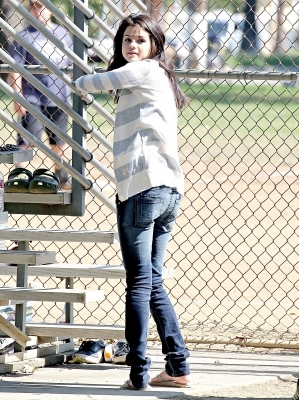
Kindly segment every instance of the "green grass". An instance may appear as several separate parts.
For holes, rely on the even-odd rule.
[[[279,82],[266,83],[241,81],[237,83],[230,80],[230,84],[217,81],[210,81],[205,84],[182,85],[183,89],[191,100],[188,107],[179,113],[179,141],[181,146],[187,142],[192,146],[196,146],[201,141],[208,145],[215,142],[240,141],[251,139],[260,143],[271,141],[275,147],[279,147],[282,139],[298,141],[298,121],[299,109],[297,88],[284,86]],[[89,119],[95,126],[99,130],[112,141],[112,127],[89,106]],[[98,94],[95,99],[111,113],[114,113],[115,105],[111,97],[107,94]],[[6,109],[9,102],[8,97],[2,94],[2,109]]]
[[[200,85],[193,85],[189,88],[185,87],[187,95],[191,98],[190,104],[188,108],[182,112],[179,123],[184,132],[188,132],[188,136],[193,132],[197,137],[201,137],[207,132],[214,138],[219,137],[219,133],[228,139],[237,134],[240,139],[244,138],[248,135],[260,140],[263,136],[271,140],[277,136],[284,137],[292,135],[298,139],[298,118],[297,118],[299,106],[297,98],[297,89],[293,87],[285,87],[280,83],[274,83],[271,87],[268,83],[260,84],[250,83],[243,81],[241,84],[211,83]],[[189,126],[185,126],[187,120]]]
[[[255,82],[222,83],[211,81],[205,84],[182,85],[183,89],[191,99],[189,106],[179,113],[179,131],[178,140],[181,151],[186,155],[204,157],[208,155],[215,157],[221,153],[225,154],[229,157],[247,157],[248,153],[257,158],[261,153],[271,158],[276,153],[288,158],[293,148],[297,145],[299,133],[298,123],[299,106],[297,98],[298,89],[291,87],[286,87],[278,82],[267,83]],[[90,108],[90,117],[97,128],[105,134],[108,134],[109,140],[113,141],[113,131],[110,125]],[[96,99],[107,109],[112,113],[115,105],[109,95],[101,94]]]
[[[266,67],[274,68],[279,67],[285,68],[287,70],[292,67],[297,67],[299,59],[299,52],[295,48],[286,53],[278,51],[274,52],[269,55],[252,54],[248,53],[248,54],[241,52],[238,57],[228,53],[225,61],[231,70],[232,69],[238,70],[238,66],[247,69],[254,66],[261,70]]]

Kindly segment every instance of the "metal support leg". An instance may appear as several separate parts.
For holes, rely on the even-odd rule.
[[[17,304],[15,310],[15,326],[21,331],[25,334],[26,328],[26,314],[27,302],[23,301],[21,304]],[[28,264],[18,264],[17,268],[16,287],[27,287],[28,279]],[[29,250],[29,241],[19,241],[18,244],[18,250]],[[14,352],[24,351],[24,348],[19,344],[15,341],[14,348]]]
[[[73,303],[65,303],[65,322],[68,323],[73,323],[74,321],[74,316]],[[74,285],[74,278],[72,277],[68,278],[66,278],[66,282],[65,283],[66,289],[73,289]],[[69,338],[65,341],[68,343],[73,341],[73,339],[71,338]]]
[[[68,323],[73,323],[73,303],[65,303],[65,322]],[[73,289],[74,285],[73,286],[74,278],[70,277],[71,278],[66,278],[66,283],[65,281],[66,289]]]

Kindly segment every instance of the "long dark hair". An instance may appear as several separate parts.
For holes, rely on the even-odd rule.
[[[150,34],[151,46],[151,53],[149,58],[153,59],[159,62],[160,67],[164,69],[166,74],[170,81],[173,90],[176,103],[178,109],[182,109],[188,104],[189,100],[187,96],[182,91],[179,86],[175,76],[173,64],[170,58],[166,55],[164,47],[165,45],[165,36],[160,26],[152,16],[145,14],[137,13],[139,14],[131,14],[124,19],[120,24],[116,34],[114,38],[114,42],[113,46],[114,54],[111,58],[108,65],[107,71],[117,69],[128,63],[122,55],[122,42],[124,33],[128,26],[140,27]],[[118,100],[118,93],[116,93],[116,99]]]

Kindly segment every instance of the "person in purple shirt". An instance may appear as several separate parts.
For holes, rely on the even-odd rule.
[[[17,72],[10,74],[10,82],[13,89],[23,96],[33,105],[39,108],[42,113],[59,127],[63,132],[67,132],[68,125],[67,116],[60,108]],[[32,134],[40,139],[44,129],[49,137],[49,143],[52,149],[59,157],[63,157],[66,147],[65,142],[46,127],[23,107],[18,102],[14,101],[14,107],[16,114],[20,117],[22,126]],[[72,61],[35,28],[31,26],[29,26],[20,32],[20,35],[39,51],[50,59],[55,64],[61,66],[71,65]],[[62,41],[68,48],[72,48],[73,44],[72,39],[64,27],[53,23],[51,20],[51,11],[46,8],[37,0],[31,0],[29,11],[34,17]],[[52,92],[62,100],[69,104],[70,92],[66,84],[54,74],[36,74],[35,77],[39,80]],[[39,65],[42,63],[37,59],[18,43],[15,40],[11,45],[9,51],[10,55],[19,63],[25,65]],[[56,164],[54,169],[60,180],[60,188],[65,189],[69,189],[70,185],[67,174],[60,169]],[[25,138],[18,134],[17,143],[21,149],[25,149],[31,146]]]

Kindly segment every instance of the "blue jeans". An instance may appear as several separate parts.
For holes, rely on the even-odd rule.
[[[155,321],[162,345],[162,351],[166,356],[165,370],[170,376],[177,377],[190,374],[189,365],[185,359],[190,356],[183,339],[175,312],[162,283],[162,271],[166,249],[172,229],[179,211],[181,196],[176,190],[165,186],[151,188],[136,195],[123,202],[116,198],[118,230],[124,266],[126,271],[126,287],[125,331],[126,337],[130,350],[126,358],[126,364],[131,367],[130,378],[134,386],[138,388],[146,386],[149,380],[148,372],[151,361],[146,355],[149,317],[151,313]]]

